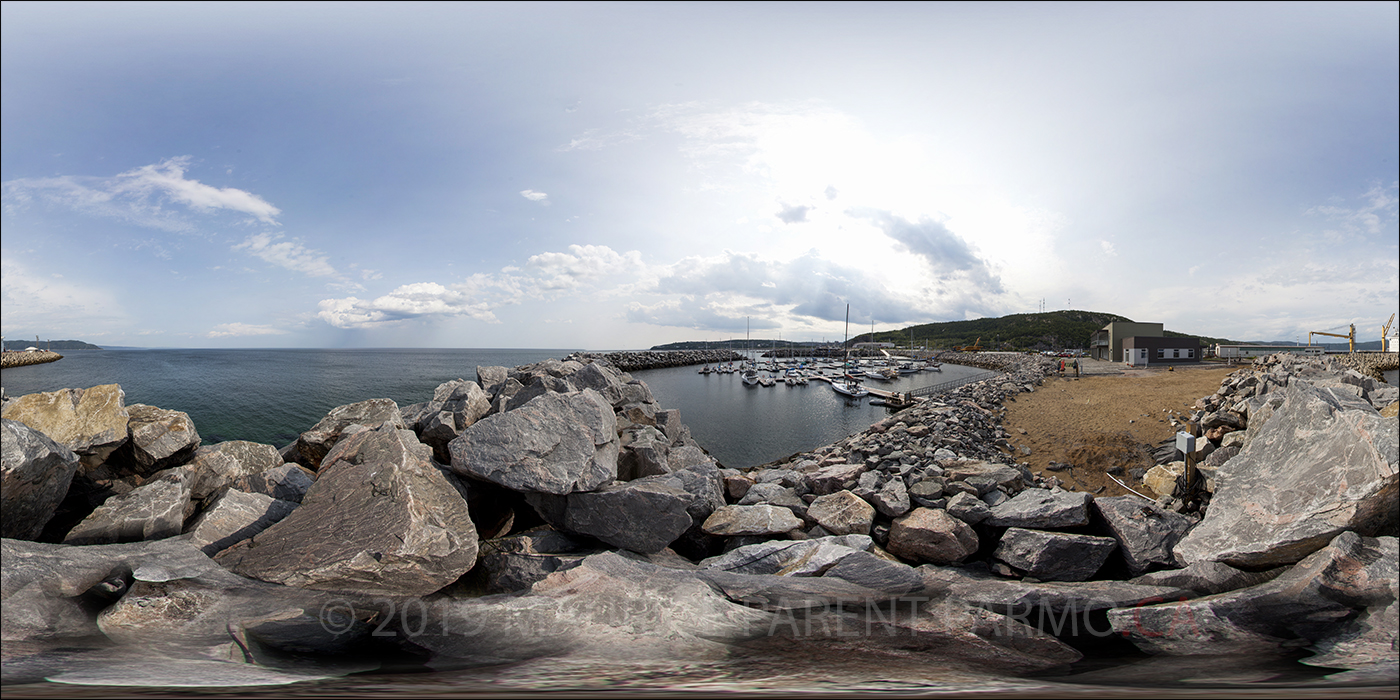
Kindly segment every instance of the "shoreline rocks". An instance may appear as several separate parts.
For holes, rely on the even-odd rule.
[[[746,356],[731,350],[677,350],[673,351],[648,351],[597,353],[574,353],[564,359],[582,362],[602,360],[624,372],[712,363],[739,362],[747,360]]]
[[[971,358],[1005,374],[954,389],[895,414],[848,438],[751,470],[720,469],[690,436],[677,411],[660,408],[646,385],[607,360],[581,355],[512,368],[477,367],[477,379],[444,381],[430,402],[404,407],[384,398],[337,407],[299,438],[290,464],[271,446],[240,442],[201,447],[195,427],[156,407],[124,407],[119,387],[66,390],[27,403],[56,406],[77,450],[30,425],[6,421],[3,625],[6,643],[102,635],[124,644],[258,663],[284,651],[338,658],[382,646],[375,625],[399,635],[392,644],[431,663],[500,663],[552,656],[586,660],[724,659],[737,652],[839,648],[846,653],[933,653],[971,667],[1032,672],[1076,661],[1103,629],[1155,654],[1288,650],[1309,644],[1319,662],[1387,679],[1396,615],[1396,425],[1376,410],[1394,403],[1394,389],[1326,363],[1283,358],[1231,375],[1215,395],[1203,398],[1193,419],[1213,431],[1204,512],[1184,515],[1137,497],[1103,498],[1066,490],[1018,462],[1000,422],[1006,400],[1038,387],[1055,363],[1039,356],[980,353]],[[72,542],[148,541],[60,545],[20,541],[44,531],[43,515],[11,510],[11,495],[48,503],[63,492],[90,494],[98,476],[104,489],[92,512],[66,535]],[[864,624],[865,634],[796,634],[808,624],[827,630]],[[903,642],[869,630],[873,614],[895,626]],[[67,562],[82,562],[81,572],[52,572]],[[84,400],[105,397],[96,410],[78,411]]]

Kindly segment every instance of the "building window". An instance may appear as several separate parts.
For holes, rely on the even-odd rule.
[[[1192,349],[1188,348],[1187,350],[1186,348],[1186,358],[1190,359],[1194,357],[1194,349]]]
[[[1173,349],[1173,359],[1180,359],[1180,354],[1179,356],[1180,350],[1178,349]]]
[[[1165,359],[1165,349],[1161,348],[1156,348],[1156,355],[1158,359]]]

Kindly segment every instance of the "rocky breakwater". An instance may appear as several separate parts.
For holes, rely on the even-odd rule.
[[[937,354],[934,359],[938,361],[1005,372],[1011,372],[1028,366],[1043,367],[1052,367],[1055,363],[1049,359],[1039,355],[1007,352],[964,352],[946,351]]]
[[[645,351],[600,353],[575,353],[565,358],[566,361],[590,362],[600,360],[605,361],[624,372],[671,367],[713,363],[736,362],[745,361],[746,357],[732,350],[712,350]]]
[[[1400,369],[1400,353],[1390,352],[1358,352],[1344,355],[1329,355],[1324,358],[1338,370],[1351,369],[1377,380],[1383,381],[1382,372]]]
[[[1209,526],[1225,497],[1223,484],[1204,521],[1134,497],[1104,498],[1063,490],[1013,461],[999,419],[1004,402],[1039,387],[1051,364],[1026,357],[995,379],[971,384],[901,412],[846,440],[756,470],[721,470],[689,435],[677,412],[659,407],[644,384],[605,361],[553,360],[518,368],[478,367],[475,379],[444,382],[429,402],[403,407],[380,398],[336,408],[285,451],[247,442],[204,446],[179,412],[123,406],[118,387],[18,398],[4,409],[3,617],[7,678],[110,678],[143,663],[145,683],[199,674],[251,685],[366,670],[383,658],[414,659],[430,665],[509,663],[549,657],[600,663],[710,661],[768,652],[796,658],[828,651],[893,659],[918,655],[939,667],[1014,674],[1062,666],[1113,640],[1163,655],[1236,652],[1288,654],[1306,645],[1331,667],[1365,669],[1359,680],[1394,683],[1395,537],[1369,519],[1342,519],[1334,531],[1308,530],[1305,545],[1265,560],[1240,560],[1271,533],[1240,527],[1238,541],[1222,541]],[[74,652],[73,640],[99,634],[137,658]],[[1285,406],[1251,440],[1274,441]],[[1381,468],[1357,447],[1346,459]],[[73,511],[62,523],[51,517],[61,501]]]
[[[0,356],[0,368],[8,368],[53,362],[63,358],[61,354],[50,351],[4,351]]]

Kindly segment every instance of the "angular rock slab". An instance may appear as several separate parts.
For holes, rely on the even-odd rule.
[[[431,460],[431,448],[419,442],[414,432],[386,426],[344,437],[326,457],[322,471],[295,511],[268,529],[221,552],[215,560],[236,573],[274,583],[312,589],[359,592],[369,595],[427,595],[456,580],[475,563],[478,539],[464,499]]]
[[[801,527],[803,522],[787,508],[769,505],[751,505],[747,506],[729,505],[716,510],[704,521],[702,528],[705,533],[726,536],[759,535],[776,535],[785,533]]]
[[[437,386],[433,399],[426,404],[414,427],[423,442],[431,446],[437,459],[446,463],[451,458],[446,446],[468,427],[487,414],[491,410],[490,397],[476,382],[458,379]]]
[[[868,535],[873,522],[875,509],[864,500],[849,491],[845,490],[819,497],[811,503],[807,511],[808,517],[814,520],[826,530],[834,535],[844,535],[851,534]]]
[[[110,498],[85,518],[65,536],[63,543],[73,545],[96,545],[160,539],[177,536],[181,533],[190,499],[193,470],[184,467],[164,471],[153,476],[151,480],[131,491]]]
[[[293,502],[278,500],[264,494],[255,494],[229,489],[216,499],[204,512],[199,515],[185,534],[185,538],[200,549],[208,557],[236,543],[257,534],[289,514],[298,505]]]
[[[846,483],[856,481],[868,468],[862,464],[839,464],[824,467],[806,476],[806,480],[811,491],[819,495],[829,494],[844,489]]]
[[[1064,581],[1083,581],[1092,577],[1117,546],[1117,542],[1111,538],[1014,528],[1010,528],[1004,533],[993,554],[994,558],[1037,579]]]
[[[857,655],[910,654],[937,659],[942,668],[1019,674],[1061,666],[1082,659],[1084,655],[1055,638],[1011,618],[949,600],[918,603],[909,600],[875,605],[867,598],[864,611],[851,604],[827,607],[800,615],[790,610],[778,613],[769,636],[744,646],[800,655],[810,648],[812,654],[830,654],[832,644],[847,653]]]
[[[230,487],[250,493],[264,494],[278,500],[300,503],[314,481],[313,473],[296,463],[287,463],[235,479],[230,482]]]
[[[319,470],[323,460],[339,439],[346,428],[353,425],[375,428],[386,423],[395,429],[405,429],[405,425],[397,404],[392,399],[372,399],[334,408],[313,427],[299,436],[293,450],[297,462],[315,471]]]
[[[1175,553],[1184,563],[1213,560],[1245,568],[1265,568],[1299,561],[1348,529],[1371,534],[1395,528],[1400,500],[1400,476],[1397,472],[1397,453],[1400,449],[1400,425],[1368,408],[1345,408],[1333,393],[1296,382],[1288,385],[1284,400],[1261,427],[1251,416],[1252,439],[1215,475],[1216,489],[1205,518],[1176,545]]]
[[[572,568],[556,571],[534,584],[528,594],[459,600],[444,599],[428,603],[422,620],[390,620],[390,630],[415,644],[432,657],[480,663],[501,663],[548,656],[578,659],[605,659],[609,662],[653,660],[721,660],[728,657],[732,643],[764,635],[772,615],[728,601],[697,575],[623,557],[613,553],[591,555]]]
[[[1181,587],[1161,585],[1148,585],[1119,581],[1047,582],[1035,583],[1005,578],[964,568],[923,565],[916,570],[923,576],[924,594],[934,597],[947,597],[1031,623],[1045,630],[1046,624],[1079,627],[1096,636],[1105,636],[1112,630],[1088,614],[1115,608],[1145,605],[1196,597],[1195,592]]]
[[[992,512],[985,502],[978,498],[967,493],[958,493],[947,501],[946,509],[950,515],[970,525],[974,525],[991,517]]]
[[[134,404],[127,407],[129,418],[128,426],[129,436],[127,443],[121,447],[119,452],[139,474],[151,474],[157,471],[184,463],[200,445],[201,439],[189,415],[183,412],[141,404]]]
[[[616,478],[619,444],[616,432],[616,418],[610,405],[596,391],[586,389],[580,392],[543,394],[514,410],[490,415],[473,424],[448,445],[455,473],[491,481],[512,490],[560,495],[595,490]]]
[[[1162,509],[1137,497],[1123,496],[1096,499],[1093,504],[1119,545],[1119,550],[1128,566],[1130,576],[1139,576],[1154,568],[1170,568],[1177,565],[1173,549],[1182,536],[1196,524],[1195,520],[1184,515]]]
[[[754,575],[799,576],[813,576],[820,575],[839,561],[852,554],[868,552],[874,542],[867,536],[859,535],[831,536],[808,540],[777,540],[738,547],[721,555],[702,560],[699,565],[702,570],[712,570]]]
[[[544,528],[540,528],[510,536],[483,541],[478,557],[478,568],[483,571],[485,588],[488,593],[502,593],[526,590],[553,572],[575,566],[590,552],[588,547],[562,533]]]
[[[696,497],[682,489],[664,482],[655,476],[606,487],[602,491],[573,494],[569,495],[564,527],[569,531],[589,535],[616,547],[647,554],[660,552],[687,531],[694,522],[686,509]]]
[[[1046,529],[1081,527],[1089,524],[1089,504],[1092,498],[1089,494],[1081,492],[1053,491],[1042,489],[1027,489],[1016,496],[993,508],[990,517],[983,521],[989,525],[1003,527]]]
[[[835,578],[887,594],[903,596],[923,589],[923,578],[917,570],[907,565],[879,557],[867,551],[860,551],[841,558],[821,575],[825,578]]]
[[[95,468],[128,439],[128,412],[124,405],[124,393],[118,385],[111,384],[82,389],[68,389],[24,395],[7,402],[0,417],[19,421],[44,434],[78,454],[86,468]]]
[[[1202,595],[1213,595],[1261,584],[1271,580],[1281,574],[1288,567],[1283,567],[1261,572],[1252,572],[1240,570],[1220,562],[1203,561],[1193,563],[1184,568],[1159,571],[1142,575],[1132,579],[1131,583],[1144,585],[1171,586],[1188,589]]]
[[[977,535],[966,523],[954,518],[945,511],[920,507],[892,521],[887,548],[892,553],[904,559],[923,563],[946,564],[958,562],[975,553],[980,545]]]
[[[276,448],[270,445],[248,441],[234,440],[197,448],[188,464],[195,470],[191,496],[197,500],[207,499],[221,488],[237,484],[241,487],[247,485],[247,480],[254,475],[282,465],[283,461]]]
[[[873,495],[871,502],[881,514],[890,517],[897,517],[909,511],[912,505],[903,478],[891,478]]]
[[[1287,653],[1308,642],[1337,642],[1350,636],[1376,652],[1393,655],[1394,627],[1388,638],[1381,635],[1369,639],[1347,623],[1364,610],[1363,618],[1384,619],[1384,607],[1394,604],[1397,594],[1397,559],[1400,555],[1396,537],[1367,538],[1345,531],[1324,547],[1270,581],[1255,586],[1187,601],[1110,611],[1109,618],[1115,630],[1130,638],[1140,649],[1155,654],[1188,655],[1199,654],[1205,644],[1212,653]]]
[[[37,538],[66,495],[74,475],[79,467],[78,455],[20,421],[0,420],[0,487],[0,535],[6,538],[29,540]]]

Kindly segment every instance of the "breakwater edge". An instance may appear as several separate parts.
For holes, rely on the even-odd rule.
[[[1394,683],[1393,628],[1396,546],[1393,511],[1395,424],[1377,411],[1395,402],[1385,389],[1322,365],[1281,361],[1224,384],[1215,402],[1245,419],[1204,407],[1192,418],[1240,422],[1221,434],[1240,449],[1212,475],[1213,499],[1095,498],[1030,472],[1010,455],[999,420],[1006,400],[1038,389],[1054,363],[1022,355],[993,380],[970,384],[884,419],[859,434],[761,469],[720,469],[673,410],[658,404],[644,383],[604,361],[552,360],[514,367],[478,367],[474,379],[442,382],[428,402],[406,406],[374,398],[334,408],[285,448],[236,441],[204,446],[187,415],[153,406],[127,405],[114,384],[18,397],[5,404],[4,603],[7,679],[71,678],[101,683],[143,667],[148,686],[215,675],[226,684],[313,683],[405,655],[430,664],[604,665],[731,668],[747,659],[860,657],[891,682],[917,689],[931,666],[1041,691],[1060,682],[1027,675],[1068,667],[1103,648],[1169,659],[1180,679],[1200,672],[1200,654],[1292,658],[1306,645],[1319,667],[1308,683]],[[1289,513],[1264,513],[1235,499],[1259,486],[1239,479],[1261,473],[1285,492],[1297,478],[1354,485],[1325,503],[1286,501]],[[1284,599],[1291,609],[1335,621],[1301,630],[1284,627],[1272,612]],[[115,642],[115,650],[75,651],[73,640],[97,635]],[[1302,428],[1328,438],[1303,450],[1286,440]],[[1297,525],[1282,531],[1239,519],[1284,517]],[[1361,586],[1340,601],[1310,592]]]

